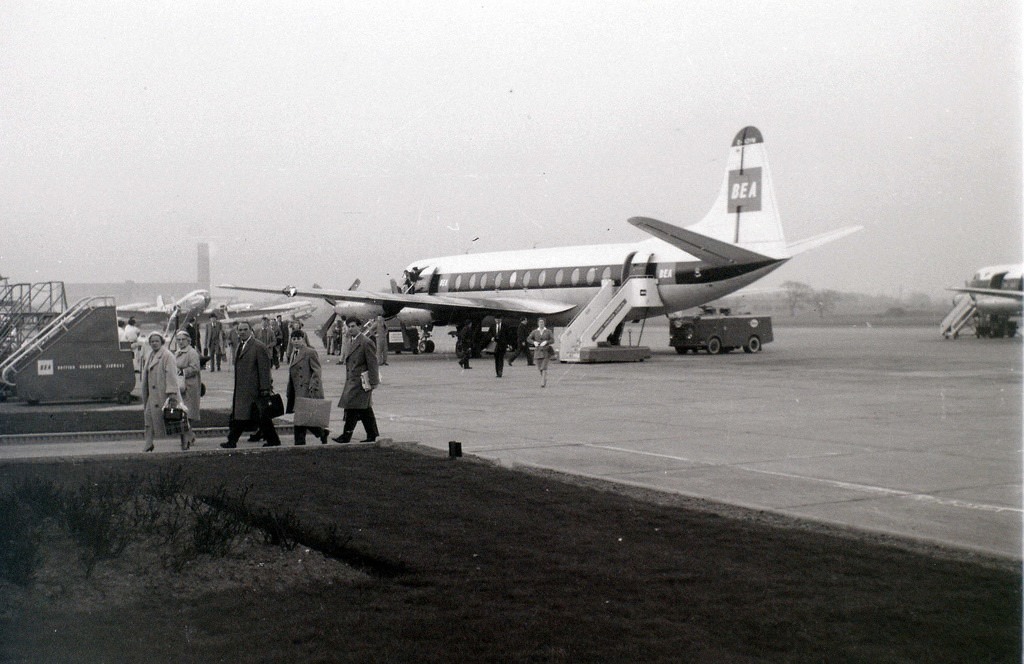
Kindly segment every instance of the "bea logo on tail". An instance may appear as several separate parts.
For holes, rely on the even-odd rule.
[[[728,200],[728,212],[733,213],[741,210],[749,212],[761,210],[761,201],[760,197],[761,185],[761,167],[747,168],[743,171],[729,171]]]

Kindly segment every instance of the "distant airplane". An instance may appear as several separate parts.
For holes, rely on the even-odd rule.
[[[135,318],[137,323],[140,327],[157,325],[164,327],[172,316],[179,315],[184,319],[190,316],[200,316],[210,303],[211,297],[209,291],[202,289],[191,292],[172,303],[164,303],[162,296],[158,297],[155,304],[141,303],[135,303],[117,306],[116,313],[119,318]]]
[[[962,294],[954,297],[954,306],[941,323],[940,332],[947,338],[957,338],[964,327],[973,326],[977,337],[1015,337],[1022,312],[1024,264],[1005,264],[981,267],[963,287],[954,287],[946,289]]]
[[[645,217],[632,217],[628,222],[654,237],[641,242],[532,249],[446,256],[415,261],[404,270],[404,285],[389,292],[237,286],[228,284],[222,288],[335,300],[338,315],[397,317],[404,325],[451,325],[469,319],[479,324],[485,316],[546,318],[550,326],[566,326],[585,313],[562,334],[565,347],[569,330],[586,328],[586,335],[573,333],[574,343],[596,344],[597,337],[608,334],[614,344],[625,320],[638,320],[701,305],[740,289],[780,267],[794,255],[860,230],[860,226],[849,227],[793,243],[785,242],[761,134],[754,126],[741,129],[731,144],[723,185],[711,211],[700,221],[686,229]]]

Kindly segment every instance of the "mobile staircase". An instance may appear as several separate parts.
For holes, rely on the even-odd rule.
[[[963,328],[973,324],[977,310],[975,300],[969,295],[965,295],[956,300],[952,309],[945,317],[942,322],[940,327],[940,331],[943,336],[948,339],[954,339],[958,337],[960,332]]]
[[[663,306],[657,288],[657,278],[649,276],[629,276],[621,286],[616,286],[612,279],[603,279],[601,288],[594,297],[570,323],[560,336],[559,360],[564,363],[587,363],[641,361],[651,356],[650,348],[643,346],[613,346],[597,340],[609,334],[636,309]]]
[[[63,282],[19,283],[11,284],[4,278],[0,283],[0,361],[10,356],[28,339],[67,308],[67,302]]]
[[[114,399],[123,403],[129,402],[135,383],[132,351],[120,349],[117,333],[116,305],[113,297],[89,297],[79,301],[45,325],[0,363],[0,387],[7,393],[13,393],[31,404],[43,401],[72,401],[102,399]]]

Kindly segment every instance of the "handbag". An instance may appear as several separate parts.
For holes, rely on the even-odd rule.
[[[279,394],[273,393],[272,394],[258,397],[256,401],[256,406],[259,412],[260,419],[272,419],[280,416],[284,414],[284,406],[282,398]]]
[[[304,397],[296,397],[294,407],[294,412],[293,425],[297,426],[326,428],[329,426],[331,407],[331,402],[325,399],[310,398]]]
[[[169,397],[164,403],[162,410],[165,431],[167,435],[174,435],[186,432],[189,428],[187,410],[180,401],[174,406],[170,405]]]

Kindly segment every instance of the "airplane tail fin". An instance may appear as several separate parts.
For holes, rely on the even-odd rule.
[[[713,207],[701,221],[687,229],[771,258],[784,259],[791,257],[784,235],[777,207],[774,189],[761,133],[756,127],[748,126],[741,130],[732,141],[722,187]]]

